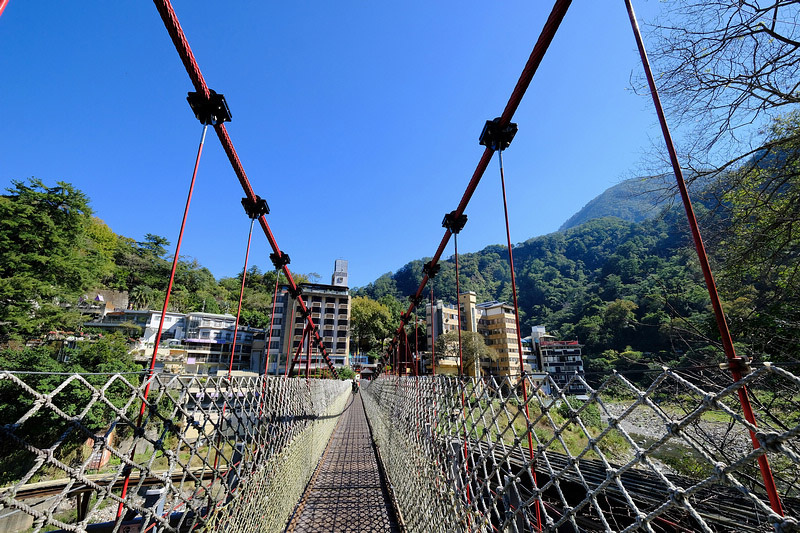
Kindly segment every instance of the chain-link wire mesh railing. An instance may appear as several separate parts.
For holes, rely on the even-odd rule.
[[[0,531],[58,529],[83,532],[91,524],[103,523],[102,531],[129,531],[128,524],[145,530],[182,531],[201,529],[233,531],[265,531],[282,529],[309,479],[342,410],[349,391],[349,383],[331,380],[288,379],[280,377],[213,377],[153,374],[142,424],[136,424],[147,381],[139,374],[54,374],[0,371]],[[122,483],[130,473],[130,486],[125,499],[120,498]]]
[[[393,490],[409,531],[754,531],[796,531],[800,489],[800,408],[800,378],[784,369],[765,363],[735,384],[721,369],[669,370],[632,376],[614,374],[591,386],[579,375],[573,377],[588,389],[586,397],[567,397],[553,380],[529,381],[528,417],[518,382],[507,379],[459,379],[451,377],[382,377],[363,389],[366,408]],[[784,518],[772,510],[759,474],[757,458],[766,453],[780,492]],[[741,416],[737,392],[745,386],[754,405],[758,427],[753,427]],[[754,451],[749,430],[753,431],[760,448]],[[533,442],[532,453],[528,446],[528,434]]]

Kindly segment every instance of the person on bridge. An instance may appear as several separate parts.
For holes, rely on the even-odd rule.
[[[358,393],[359,389],[359,385],[358,381],[354,378],[352,381],[352,390],[353,394],[354,394]]]

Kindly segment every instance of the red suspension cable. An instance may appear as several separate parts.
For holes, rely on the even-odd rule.
[[[169,279],[154,346],[154,350],[151,358],[146,385],[137,420],[137,427],[141,426],[151,385],[165,318],[173,285],[188,213],[194,188],[207,130],[207,125],[204,125],[202,131],[192,175],[179,234],[174,255]],[[120,498],[124,500],[126,496],[129,484],[131,472],[128,470],[125,477]],[[117,513],[117,519],[122,515],[123,507],[123,502],[119,502]],[[135,450],[135,446],[130,453],[132,459]]]
[[[571,0],[556,0],[545,24],[538,38],[515,87],[500,118],[497,126],[501,129],[509,124],[520,103],[557,31],[571,3]],[[454,214],[457,218],[463,214],[485,171],[494,152],[490,148],[486,148],[483,153]],[[430,263],[432,267],[437,265],[448,243],[452,233],[446,230]],[[416,301],[420,299],[423,291],[430,278],[425,274],[415,294],[415,298],[409,307],[406,316],[412,311]]]
[[[431,313],[429,318],[431,327],[431,353],[432,375],[436,375],[435,348],[435,322],[434,315],[435,311],[434,304],[434,294],[433,283],[432,281],[430,291]]]
[[[624,0],[645,73],[677,183],[691,230],[696,250],[714,312],[716,322],[730,370],[734,381],[741,381],[746,364],[743,358],[737,356],[708,259],[697,221],[663,109],[631,1]],[[758,462],[760,470],[773,511],[779,515],[784,516],[782,505],[768,460],[766,455],[759,455]],[[742,386],[738,391],[738,395],[745,419],[753,426],[757,425],[746,387]],[[754,432],[750,431],[751,440],[754,450],[760,449],[760,444]]]
[[[462,344],[461,325],[462,321],[461,319],[460,298],[459,265],[459,258],[457,242],[457,233],[454,234],[455,262],[455,274],[456,288],[457,296],[456,294],[457,324],[458,339],[459,361],[459,377],[463,377],[463,355]]]
[[[419,373],[418,366],[422,359],[419,355],[418,334],[418,319],[417,314],[415,309],[414,318],[414,323],[415,355],[414,362],[415,376],[418,376]],[[420,369],[423,371],[424,373],[424,369]]]
[[[306,381],[308,381],[310,374],[311,347],[311,336],[309,331],[308,338],[306,342],[306,364],[305,373]]]
[[[461,329],[460,291],[459,272],[459,258],[457,242],[458,238],[458,231],[453,233],[454,241],[455,274],[457,298],[456,298],[458,342],[459,356],[459,381],[461,392],[462,421],[464,425],[463,430],[463,435],[464,439],[463,446],[463,454],[465,471],[468,479],[469,476],[468,434],[466,424],[466,410],[465,389],[466,385],[464,380],[462,340]],[[467,502],[471,503],[470,487],[467,481],[466,488],[466,494]]]
[[[498,156],[505,222],[511,279],[511,286],[513,299],[515,323],[516,330],[521,380],[525,414],[527,419],[530,420],[528,401],[527,385],[522,346],[522,339],[519,315],[517,291],[516,284],[514,263],[507,204],[507,199],[504,176],[502,150],[498,150]],[[529,428],[527,432],[528,448],[528,453],[530,464],[530,470],[534,488],[538,488],[535,466],[533,446],[532,432]],[[536,529],[541,532],[541,525],[540,506],[542,501],[540,496],[539,502],[536,506]]]
[[[228,379],[231,376],[232,368],[236,345],[241,310],[246,279],[248,262],[252,236],[252,232],[255,220],[256,219],[251,219],[248,236],[244,266],[238,304],[237,313],[234,326],[234,336],[232,344],[228,370]]]
[[[294,322],[295,316],[295,304],[290,297],[289,301],[293,304],[292,305],[290,324],[290,332],[289,341],[286,347],[286,352],[285,377],[289,377],[290,363],[290,352],[292,348],[292,341],[294,337],[294,330],[295,326]],[[302,334],[305,335],[305,327]],[[292,361],[291,365],[292,367],[294,363]]]
[[[280,275],[280,270],[276,270],[276,279],[273,297],[271,312],[270,322],[266,352],[265,370],[264,374],[267,375],[270,356],[270,352],[272,339],[272,333],[278,290]],[[276,375],[277,373],[277,357],[276,359]],[[287,361],[287,368],[288,366],[288,359]]]
[[[207,100],[210,95],[210,91],[205,81],[172,6],[170,0],[154,0],[157,9],[196,91],[202,94]],[[224,124],[215,124],[214,127],[221,144],[248,200],[255,202],[256,196]],[[277,256],[281,256],[281,251],[268,223],[263,215],[257,219],[273,251]],[[297,289],[297,285],[287,265],[283,265],[282,269],[287,279],[287,283],[292,290]],[[325,354],[325,359],[334,377],[339,375],[329,357]],[[309,313],[305,321],[314,328],[313,320]],[[307,309],[301,296],[299,302],[302,309]]]

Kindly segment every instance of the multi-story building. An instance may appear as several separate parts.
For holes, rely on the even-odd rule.
[[[187,351],[187,359],[186,370],[191,373],[212,374],[227,370],[231,364],[231,351],[233,347],[235,316],[228,314],[218,314],[198,312],[194,312],[186,315],[187,326],[184,346]],[[247,327],[240,324],[236,333],[236,345],[232,363],[232,370],[258,371],[251,367],[251,355],[255,333],[264,332],[260,329]]]
[[[130,330],[138,328],[140,332],[137,348],[153,348],[162,312],[151,310],[125,310],[108,311],[101,319],[85,323],[85,327],[100,328],[115,331],[125,331],[128,335]],[[167,340],[184,338],[186,327],[185,314],[168,311],[165,316],[161,339],[162,343]]]
[[[167,312],[164,318],[164,323],[157,355],[157,371],[165,367],[171,368],[179,364],[182,370],[189,373],[214,374],[221,370],[225,371],[229,368],[233,341],[235,317],[229,314],[195,313],[186,314],[171,312]],[[86,327],[116,330],[125,330],[138,326],[141,331],[139,339],[132,351],[138,359],[146,360],[150,358],[153,350],[161,315],[160,311],[146,310],[119,310],[107,313],[101,320],[85,323]],[[259,370],[251,366],[251,354],[255,335],[263,330],[240,325],[236,337],[236,349],[233,359],[232,370]]]
[[[428,340],[428,346],[433,346],[437,339],[445,333],[458,330],[458,310],[455,305],[446,303],[441,300],[436,300],[432,307],[429,301],[425,306],[426,329]],[[440,353],[436,359],[436,374],[458,375],[458,357],[450,356],[442,357]],[[426,365],[429,373],[432,369],[429,359]],[[468,303],[467,308],[471,308]]]
[[[492,301],[479,304],[475,293],[471,291],[459,294],[459,305],[461,309],[461,331],[482,333],[486,343],[497,355],[496,360],[485,359],[480,362],[480,373],[487,375],[520,377],[519,351],[513,307],[503,302]],[[432,307],[429,302],[426,307],[428,342],[433,343],[441,334],[451,331],[456,331],[458,327],[458,308],[438,300]],[[456,357],[445,357],[437,356],[437,373],[458,374],[458,361]],[[478,374],[476,364],[476,368],[468,368],[464,371],[470,375]]]
[[[497,353],[496,361],[484,360],[482,366],[484,373],[497,376],[517,378],[521,375],[519,345],[516,329],[516,322],[513,307],[505,302],[492,301],[479,304],[476,307],[480,314],[478,322],[478,331],[483,334],[487,345]]]
[[[347,260],[336,260],[334,273],[332,277],[333,284],[301,283],[302,297],[311,313],[311,317],[317,326],[328,355],[336,368],[351,364],[348,358],[350,339],[349,321],[350,317],[350,298],[348,286],[340,284],[347,281]],[[298,301],[291,296],[287,287],[282,287],[277,300],[270,346],[268,370],[270,374],[281,374],[285,372],[287,361],[290,363],[302,341],[301,357],[303,366],[295,370],[304,370],[308,343],[303,334],[306,321],[302,315]],[[316,344],[312,342],[309,368],[314,372],[328,368]]]
[[[567,395],[584,396],[587,392],[583,384],[575,380],[568,385],[569,381],[577,375],[584,376],[582,357],[582,346],[577,340],[569,341],[558,340],[553,336],[547,334],[544,326],[533,326],[531,337],[534,342],[534,348],[540,368],[550,376]]]

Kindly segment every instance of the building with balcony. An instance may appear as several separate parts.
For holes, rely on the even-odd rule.
[[[521,374],[520,369],[520,356],[514,308],[505,302],[492,301],[479,304],[475,307],[479,313],[478,330],[484,337],[486,344],[497,353],[497,357],[495,361],[487,359],[482,362],[482,369],[485,374],[503,377],[519,378]]]
[[[229,368],[234,335],[235,316],[228,314],[166,312],[156,359],[156,369],[202,374],[215,374]],[[85,327],[131,332],[138,329],[139,337],[131,350],[137,360],[150,361],[161,316],[160,311],[146,310],[118,310],[106,313],[102,319],[86,323]],[[251,356],[255,336],[264,331],[240,325],[236,334],[236,345],[232,369],[249,371],[255,370]]]
[[[568,395],[585,396],[587,392],[583,383],[576,380],[569,383],[575,376],[584,376],[584,371],[582,357],[582,345],[576,340],[569,341],[557,340],[554,336],[547,334],[544,326],[533,326],[531,335],[534,345],[534,351],[538,360],[539,368],[548,374],[563,392]]]
[[[459,294],[459,304],[461,312],[460,330],[482,333],[486,344],[498,354],[496,360],[485,359],[481,361],[479,367],[464,369],[468,375],[482,374],[503,377],[520,377],[519,351],[513,307],[506,303],[494,301],[477,303],[477,295],[473,292],[469,291]],[[433,344],[438,337],[444,333],[457,330],[459,326],[458,310],[455,306],[438,300],[433,304],[426,304],[427,335],[429,343]],[[458,374],[458,361],[456,356],[443,357],[437,356],[436,373]]]
[[[137,349],[153,348],[161,317],[161,312],[152,310],[134,310],[126,309],[107,312],[104,316],[96,320],[84,323],[85,327],[104,329],[110,331],[121,331],[128,335],[138,330],[139,339]],[[168,311],[165,316],[161,338],[162,342],[172,339],[182,339],[186,330],[185,314]]]
[[[327,352],[335,367],[349,366],[350,328],[350,296],[348,287],[340,284],[347,282],[347,260],[336,260],[333,276],[334,284],[304,283],[299,285],[302,290],[302,297],[318,330]],[[280,375],[285,373],[287,360],[289,365],[302,342],[301,352],[302,370],[304,370],[308,343],[303,334],[306,321],[301,314],[301,308],[298,301],[291,296],[287,287],[283,286],[279,291],[273,322],[273,327],[270,345],[267,349],[269,357],[267,368],[268,373]],[[312,342],[309,366],[312,373],[326,369],[327,365],[316,344]]]

